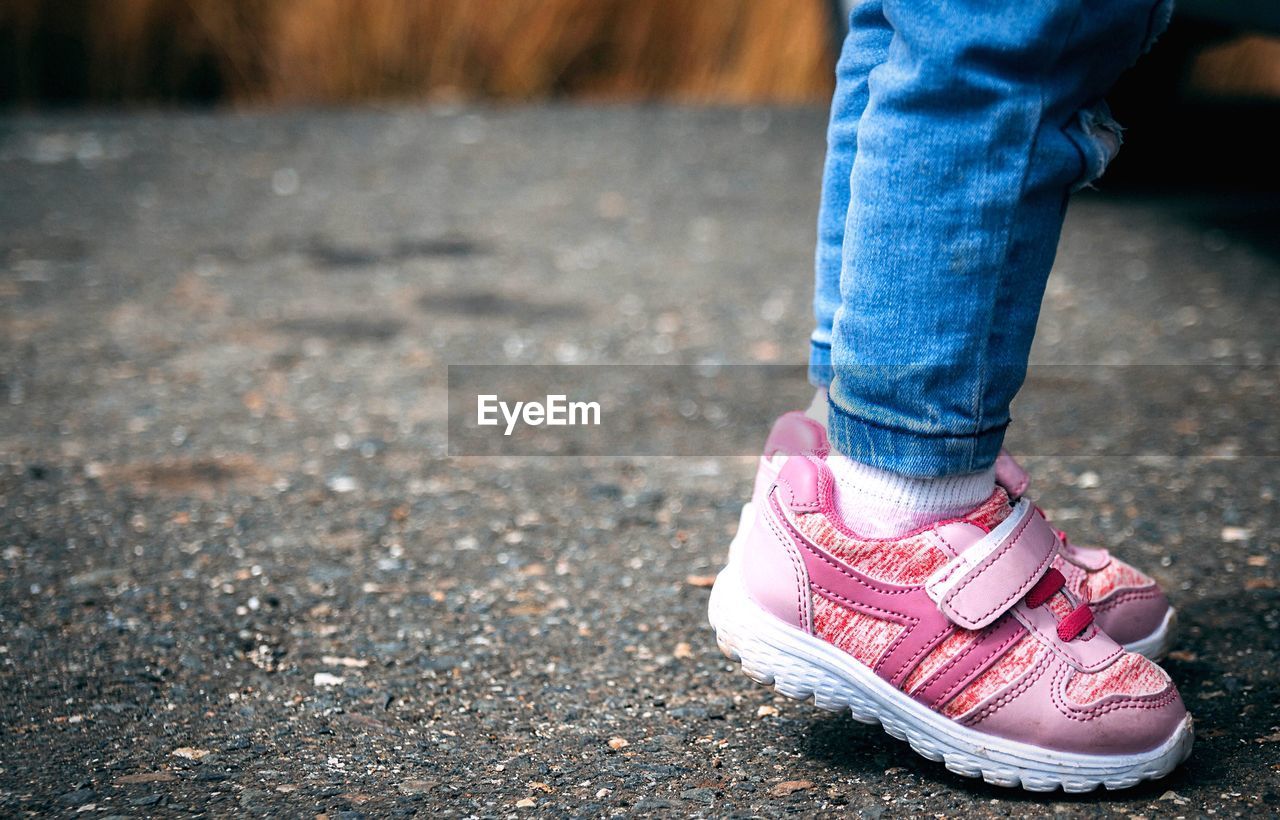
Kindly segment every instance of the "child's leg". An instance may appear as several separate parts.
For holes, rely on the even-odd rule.
[[[825,388],[831,383],[831,345],[833,317],[840,303],[840,276],[846,218],[850,202],[850,178],[857,146],[858,125],[868,101],[868,77],[872,69],[886,60],[892,32],[882,12],[881,0],[858,0],[851,13],[849,33],[845,39],[836,69],[836,86],[831,106],[818,226],[815,260],[815,286],[814,309],[816,325],[811,338],[809,377],[814,386]]]
[[[856,118],[858,80],[843,76],[833,120],[819,257],[814,379],[823,385],[823,309],[830,294],[831,207],[848,193],[839,302],[832,336],[830,433],[838,452],[828,452],[824,428],[803,414],[789,413],[776,423],[760,463],[754,499],[710,597],[709,616],[721,647],[747,674],[782,693],[873,722],[955,772],[1032,790],[1122,788],[1167,774],[1191,751],[1191,720],[1168,674],[1100,630],[1088,600],[1090,572],[1100,577],[1112,561],[1104,551],[1069,550],[1035,505],[1021,496],[1026,480],[1003,471],[1009,489],[996,488],[991,468],[1021,379],[1069,188],[1098,174],[1119,140],[1094,103],[1153,30],[1151,0],[1082,7],[1077,1],[987,6],[977,0],[884,0],[884,16],[894,29],[887,56],[865,79],[866,109]],[[840,165],[853,157],[848,189]]]
[[[942,476],[979,470],[993,464],[1009,421],[1009,404],[1022,383],[1046,278],[1052,263],[1068,192],[1097,175],[1118,144],[1118,130],[1098,112],[1100,97],[1136,57],[1162,21],[1153,0],[1083,4],[1077,0],[994,5],[973,0],[933,3],[914,0],[883,0],[883,11],[894,32],[886,58],[869,73],[867,105],[858,124],[840,276],[841,300],[834,317],[830,433],[834,448],[862,463],[909,476]]]

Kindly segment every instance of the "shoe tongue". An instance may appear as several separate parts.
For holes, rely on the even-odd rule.
[[[1007,451],[1001,450],[995,464],[995,478],[997,485],[1005,489],[1011,498],[1016,500],[1025,494],[1029,486],[1030,476],[1021,466]]]
[[[1013,500],[1009,491],[999,484],[988,499],[963,517],[964,521],[979,527],[989,532],[1011,515],[1013,510],[1012,504]]]

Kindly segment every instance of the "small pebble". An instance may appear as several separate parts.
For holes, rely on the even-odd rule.
[[[793,780],[779,783],[770,789],[770,795],[777,797],[787,796],[797,792],[807,790],[814,787],[814,782],[806,780]]]
[[[359,659],[351,657],[341,657],[326,655],[321,659],[325,665],[349,668],[364,668],[369,665],[369,661],[364,659]]]
[[[336,493],[343,494],[352,492],[358,489],[358,484],[356,480],[349,476],[335,476],[328,480],[327,485],[330,490]]]

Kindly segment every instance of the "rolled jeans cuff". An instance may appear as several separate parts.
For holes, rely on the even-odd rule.
[[[808,379],[813,386],[820,389],[828,389],[834,378],[831,349],[830,345],[811,340],[808,373]]]
[[[969,473],[986,469],[994,463],[1003,443],[1007,424],[972,434],[919,433],[879,425],[844,411],[832,401],[829,405],[828,434],[833,449],[858,462],[906,476],[929,478]]]

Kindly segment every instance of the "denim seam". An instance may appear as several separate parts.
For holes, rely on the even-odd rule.
[[[1081,178],[1087,177],[1089,173],[1089,157],[1087,152],[1070,130],[1070,121],[1060,129],[1076,152],[1082,169]],[[1064,198],[1064,211],[1067,202]]]
[[[983,404],[988,386],[988,359],[996,317],[995,308],[1001,288],[1001,280],[1006,276],[1011,246],[1011,233],[1017,207],[1016,203],[1010,210],[1002,229],[1002,245],[1000,251],[1002,275],[993,280],[986,334],[980,351],[978,389],[975,398],[975,427],[977,431],[970,437],[975,443],[970,450],[968,467],[972,469],[976,453],[976,440],[982,435],[980,431],[985,420]],[[1018,188],[1019,195],[1025,192],[1032,165],[1032,160],[1039,137],[1039,130],[1035,129],[1027,146]],[[1053,61],[1045,66],[1056,65],[1079,25],[1083,10],[1082,6],[1078,4],[1072,23],[1061,40]],[[1036,102],[1038,119],[1042,119],[1045,108],[1044,84],[1039,82]],[[1048,74],[1051,68],[1047,67],[1038,72],[1041,78]],[[1000,429],[1009,426],[1007,421]]]

